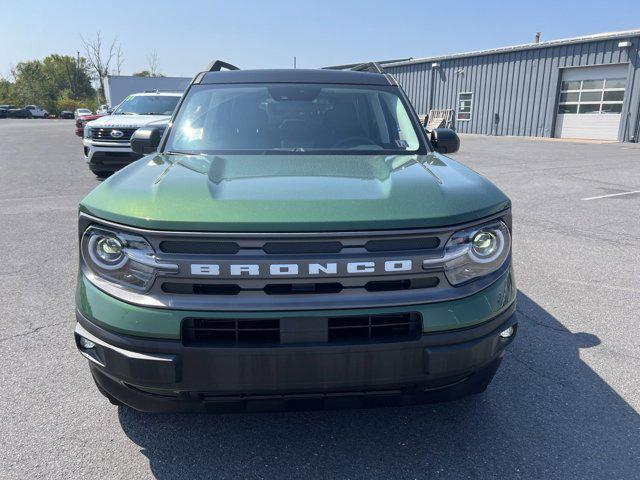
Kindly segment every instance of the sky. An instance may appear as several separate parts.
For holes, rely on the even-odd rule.
[[[520,1],[342,0],[311,1],[307,0],[218,1],[214,0],[153,1],[137,0],[82,1],[62,0],[1,0],[0,75],[9,77],[11,67],[21,61],[42,58],[51,53],[75,55],[78,50],[82,51],[81,35],[91,39],[99,30],[106,44],[117,38],[124,54],[123,75],[148,68],[148,57],[155,49],[159,62],[159,71],[165,75],[191,77],[214,59],[224,59],[243,68],[275,68],[292,66],[296,55],[298,68],[310,68],[369,60],[429,56],[478,50],[531,42],[537,31],[542,31],[542,41],[597,33],[640,28],[640,0],[619,0],[608,2],[586,0]]]

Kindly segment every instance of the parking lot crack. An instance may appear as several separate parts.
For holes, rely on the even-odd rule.
[[[18,333],[7,337],[0,337],[0,343],[1,343],[18,338],[29,336],[42,330],[53,327],[62,325],[66,323],[65,321],[34,327],[29,330],[25,332]]]
[[[559,384],[564,387],[568,388],[572,390],[577,391],[574,387],[561,379],[550,375],[545,372],[538,369],[527,362],[518,357],[518,356],[515,352],[511,352],[510,357],[527,369],[536,375],[555,384]]]
[[[565,328],[558,328],[540,321],[529,315],[525,312],[518,308],[515,310],[526,319],[539,326],[561,333],[568,334],[573,334]]]

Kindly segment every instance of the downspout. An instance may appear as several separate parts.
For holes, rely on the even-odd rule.
[[[431,66],[430,78],[429,93],[429,97],[427,113],[428,115],[433,108],[434,85],[435,81],[435,70],[439,67],[439,63],[432,63]]]

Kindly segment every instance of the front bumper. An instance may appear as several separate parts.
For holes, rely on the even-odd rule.
[[[180,340],[153,340],[114,333],[94,324],[77,311],[76,343],[80,351],[89,361],[93,375],[100,389],[120,402],[142,411],[162,412],[171,411],[270,410],[297,407],[340,407],[385,404],[401,404],[452,399],[484,390],[498,367],[507,345],[514,339],[517,326],[514,302],[495,317],[479,325],[462,329],[424,334],[416,341],[346,345],[291,345],[268,348],[213,348],[184,346]],[[514,325],[514,335],[503,339],[499,333]],[[95,344],[93,348],[82,348],[80,341],[81,336]]]
[[[118,143],[96,142],[89,139],[83,139],[83,149],[85,161],[89,164],[89,168],[95,172],[113,172],[118,170],[143,157],[133,152],[128,141]]]

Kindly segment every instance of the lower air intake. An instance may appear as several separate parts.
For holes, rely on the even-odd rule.
[[[383,315],[344,316],[321,318],[289,318],[285,320],[275,319],[246,319],[224,318],[219,319],[199,318],[187,318],[183,321],[182,334],[183,345],[191,346],[214,347],[266,347],[287,344],[358,344],[411,341],[420,338],[422,330],[422,317],[418,312]],[[314,329],[309,336],[311,323]],[[323,334],[318,328],[326,329]]]

